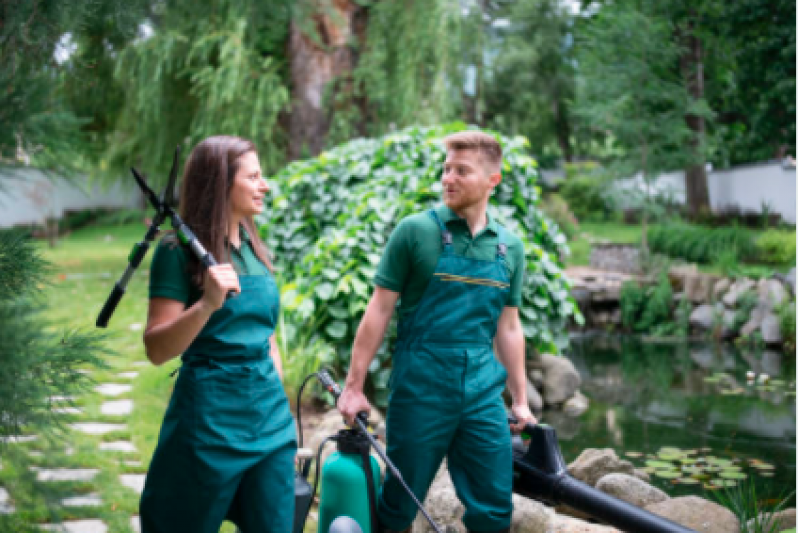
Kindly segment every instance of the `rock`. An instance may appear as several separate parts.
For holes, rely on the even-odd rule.
[[[740,335],[747,338],[760,328],[763,319],[765,315],[765,308],[758,306],[752,310],[752,311],[748,321],[743,326],[740,331]]]
[[[726,293],[730,287],[732,283],[731,279],[726,278],[722,278],[716,282],[713,288],[712,293],[712,300],[716,301],[720,300]]]
[[[763,341],[767,344],[781,344],[782,340],[782,336],[780,328],[780,323],[778,317],[771,312],[767,312],[762,320],[761,327],[761,333]]]
[[[684,277],[684,291],[685,297],[694,303],[698,304],[709,303],[713,293],[712,290],[716,279],[714,276],[702,274],[691,274]]]
[[[528,376],[533,385],[539,390],[543,389],[544,379],[543,371],[539,369],[534,369],[530,371]]]
[[[683,265],[678,265],[670,267],[668,274],[669,280],[675,292],[683,290],[686,282],[686,278],[696,275],[698,271],[696,264],[687,264]]]
[[[540,394],[537,389],[530,380],[526,380],[526,385],[527,399],[530,410],[534,412],[539,412],[543,410],[544,404],[543,400]]]
[[[716,355],[711,346],[709,345],[700,345],[696,348],[690,350],[690,357],[692,361],[702,368],[707,369],[712,369],[716,363]]]
[[[543,354],[541,358],[542,360],[544,379],[543,396],[546,404],[549,405],[561,403],[571,397],[581,384],[581,378],[571,361],[565,357],[556,356],[548,354]]]
[[[735,281],[731,286],[729,290],[722,299],[723,303],[730,308],[735,308],[738,298],[742,295],[755,287],[755,283],[751,280],[747,278],[742,278],[742,279]]]
[[[577,417],[583,414],[589,407],[589,399],[577,390],[572,397],[563,404],[563,412],[567,415],[573,417]]]
[[[756,519],[752,519],[747,522],[748,531],[757,531],[759,530],[768,531],[772,529],[778,532],[796,527],[796,508],[790,508],[774,513],[761,513]],[[757,528],[757,521],[761,528]]]
[[[449,475],[445,461],[437,473],[431,486],[424,504],[427,510],[442,530],[448,533],[465,533],[466,529],[462,523],[462,517],[464,513],[464,507],[457,497]],[[541,503],[513,494],[513,519],[510,531],[514,533],[544,533],[550,530],[553,512]],[[412,533],[427,533],[433,531],[426,519],[419,512],[412,526]]]
[[[553,517],[551,530],[548,530],[552,533],[621,533],[618,529],[611,527],[587,522],[567,516],[558,514]]]
[[[785,301],[789,299],[789,294],[780,281],[776,279],[764,279],[758,289],[758,295],[759,305],[768,310],[771,310],[783,303]]]
[[[713,306],[708,304],[704,304],[695,308],[692,312],[689,319],[690,325],[702,331],[707,331],[712,329],[715,311]]]
[[[781,376],[783,355],[775,350],[764,349],[761,355],[759,372],[768,374],[771,376]]]
[[[646,506],[646,510],[701,533],[725,533],[739,531],[740,525],[736,516],[726,508],[714,503],[695,496],[686,496],[667,500]]]
[[[568,472],[575,478],[591,486],[595,486],[598,481],[606,475],[614,473],[620,473],[630,475],[634,475],[634,466],[628,461],[620,459],[614,450],[607,448],[603,449],[585,449],[572,463],[568,465]]]
[[[641,469],[636,468],[634,471],[634,476],[638,479],[647,483],[650,481],[651,477],[647,472]]]
[[[604,476],[595,484],[597,489],[609,495],[627,502],[638,507],[644,507],[647,505],[661,502],[669,499],[668,495],[662,491],[633,476],[616,473]]]

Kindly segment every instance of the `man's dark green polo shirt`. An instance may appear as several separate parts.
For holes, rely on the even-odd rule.
[[[431,280],[442,251],[441,234],[439,227],[427,211],[404,218],[394,230],[385,248],[374,279],[376,285],[402,294],[399,312],[402,316],[414,310],[419,303],[427,286]],[[479,260],[494,260],[496,256],[499,224],[488,213],[488,224],[478,235],[472,236],[466,221],[460,218],[444,204],[435,209],[441,221],[452,234],[454,251],[458,255]],[[506,259],[511,283],[506,306],[521,306],[524,270],[525,264],[523,242],[504,228],[505,239],[508,249]]]
[[[187,272],[188,256],[191,252],[177,243],[173,235],[168,235],[161,240],[155,251],[150,270],[150,283],[149,292],[150,298],[161,297],[184,302],[188,308],[200,299],[202,292],[191,280]],[[237,249],[231,246],[231,257],[234,268],[239,275],[265,275],[268,271],[255,254],[248,234],[242,225],[240,229],[241,246]]]

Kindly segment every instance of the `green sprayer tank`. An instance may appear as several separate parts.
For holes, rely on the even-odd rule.
[[[369,441],[354,430],[342,430],[336,437],[338,449],[330,455],[324,463],[321,472],[318,533],[328,533],[331,524],[338,516],[347,516],[356,521],[364,533],[374,533],[376,528],[372,529],[368,488],[362,455],[369,453]],[[375,490],[374,497],[375,505],[378,500],[380,483],[380,467],[375,458],[369,455]]]

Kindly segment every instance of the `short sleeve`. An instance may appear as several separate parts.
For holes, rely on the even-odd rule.
[[[375,275],[374,282],[378,286],[401,294],[411,270],[411,258],[410,254],[411,238],[409,234],[412,229],[404,220],[397,225],[392,233],[386,245]]]
[[[517,307],[521,308],[522,302],[522,294],[524,283],[525,270],[526,264],[524,254],[523,243],[519,240],[508,250],[512,257],[512,261],[514,268],[510,282],[510,291],[506,306]]]
[[[187,260],[184,250],[169,239],[161,240],[155,251],[150,270],[150,276],[149,295],[150,299],[158,297],[176,300],[188,305],[191,295],[191,282],[186,270]]]

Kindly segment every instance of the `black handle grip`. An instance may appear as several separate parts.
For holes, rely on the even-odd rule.
[[[110,318],[121,299],[125,295],[125,290],[116,284],[105,303],[96,321],[96,326],[100,328],[106,328]]]
[[[522,433],[529,435],[531,437],[532,433],[534,429],[534,425],[531,423],[527,423],[525,427],[523,428]],[[507,419],[509,424],[517,424],[518,420],[513,416],[509,414]]]

